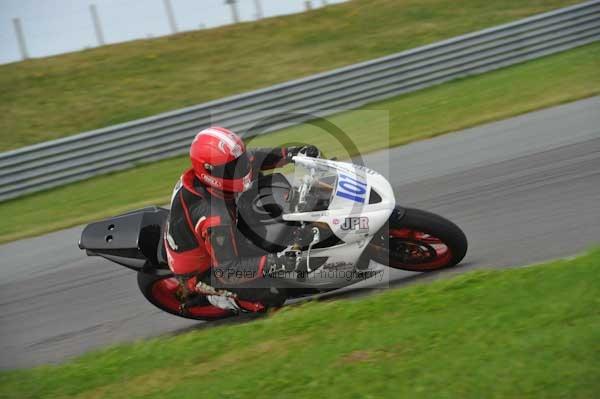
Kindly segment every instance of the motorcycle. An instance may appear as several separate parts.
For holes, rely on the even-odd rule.
[[[288,299],[303,297],[334,290],[379,276],[388,268],[420,272],[428,272],[457,265],[467,252],[467,239],[462,230],[449,220],[432,213],[397,205],[392,187],[384,176],[366,167],[345,162],[299,156],[293,158],[294,173],[292,181],[280,173],[259,176],[251,188],[238,197],[238,229],[243,239],[243,255],[251,256],[272,253],[284,254],[287,260],[285,268],[268,275],[260,281],[283,295],[278,303],[247,302],[244,309],[259,312],[282,305]],[[178,316],[199,320],[213,320],[236,315],[234,311],[216,307],[200,295],[188,292],[184,285],[170,270],[167,263],[163,236],[169,210],[153,206],[90,224],[82,232],[78,246],[90,256],[99,256],[136,271],[139,289],[148,301],[162,310]]]

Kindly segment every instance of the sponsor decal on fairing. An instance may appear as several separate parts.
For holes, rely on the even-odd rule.
[[[369,217],[347,217],[344,221],[340,228],[345,231],[354,231],[362,233],[369,231]]]
[[[367,187],[367,183],[364,182],[345,174],[339,174],[339,178],[337,183],[336,196],[351,200],[355,202],[363,204],[365,202]]]

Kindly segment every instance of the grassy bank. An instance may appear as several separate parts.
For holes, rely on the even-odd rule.
[[[316,397],[503,398],[593,398],[600,391],[600,300],[600,250],[572,260],[563,260],[521,269],[471,272],[451,279],[389,291],[360,300],[313,303],[283,310],[265,319],[242,325],[220,327],[118,346],[88,355],[63,365],[0,374],[0,396],[4,398],[108,398],[285,397],[312,398]]]
[[[355,0],[345,4],[328,7],[307,13],[147,40],[118,44],[76,53],[0,66],[0,152],[5,150],[134,119],[235,94],[403,50],[575,3],[579,0],[503,0],[499,1],[463,0],[459,4],[446,0]]]
[[[344,130],[357,147],[363,153],[433,136],[489,121],[503,118],[540,108],[571,101],[600,93],[600,42],[591,45],[490,73],[452,82],[371,105],[355,112],[348,112],[332,117],[331,121]],[[172,188],[181,171],[188,166],[188,159],[181,157],[138,167],[127,171],[95,178],[0,204],[0,242],[43,233],[74,225],[148,204],[163,204],[167,202]],[[315,144],[324,149],[328,156],[348,156],[343,147],[317,127],[307,124],[257,138],[250,145],[277,145],[302,141]]]

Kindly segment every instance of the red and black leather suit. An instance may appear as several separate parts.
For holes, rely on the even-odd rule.
[[[184,173],[175,188],[172,196],[170,216],[165,236],[165,244],[169,266],[174,274],[188,279],[190,288],[195,284],[197,276],[205,275],[212,267],[212,286],[225,288],[262,277],[267,260],[267,256],[240,257],[240,237],[237,228],[237,213],[234,193],[224,192],[201,183],[192,168]],[[288,164],[287,148],[267,149],[248,149],[248,157],[252,166],[254,177],[262,170],[268,170]]]

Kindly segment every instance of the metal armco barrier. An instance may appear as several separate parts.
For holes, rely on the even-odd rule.
[[[299,123],[316,115],[323,116],[461,77],[480,73],[529,60],[600,40],[600,0],[595,0],[532,17],[377,59],[277,85],[268,88],[130,122],[31,146],[0,154],[0,201],[113,171],[132,167],[138,163],[161,159],[185,153],[193,137],[200,129],[215,123],[247,135],[262,134]]]

